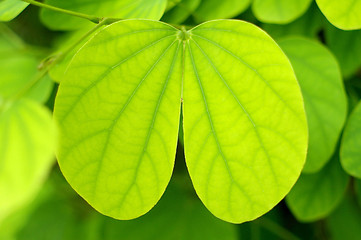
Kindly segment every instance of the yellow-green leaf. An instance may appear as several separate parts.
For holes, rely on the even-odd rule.
[[[130,20],[114,24],[99,33],[77,54],[60,85],[55,107],[55,117],[61,126],[60,146],[58,154],[58,160],[64,174],[75,190],[95,208],[106,215],[121,219],[129,219],[137,217],[149,211],[161,197],[170,179],[174,163],[179,123],[181,84],[181,63],[182,45],[177,37],[177,29],[159,22]]]
[[[307,146],[307,127],[301,94],[299,87],[288,59],[274,41],[260,29],[249,23],[230,20],[208,22],[189,31],[189,38],[185,51],[184,108],[184,142],[186,162],[197,194],[209,210],[219,218],[236,223],[252,220],[267,212],[279,202],[288,192],[296,181],[304,164]]]
[[[55,117],[61,128],[60,145],[58,153],[58,160],[63,173],[75,190],[95,208],[104,214],[119,219],[129,219],[137,217],[149,211],[161,197],[170,179],[173,167],[178,133],[181,101],[184,105],[184,138],[186,161],[196,191],[207,208],[216,216],[230,222],[242,222],[251,220],[265,213],[278,203],[288,192],[299,176],[305,160],[307,144],[307,127],[301,92],[288,59],[274,41],[260,29],[246,22],[230,20],[221,20],[208,22],[188,31],[179,30],[161,22],[142,20],[124,20],[106,27],[84,45],[74,58],[60,86],[55,106]]]
[[[346,30],[353,30],[361,28],[361,0],[345,0],[341,1],[337,0],[316,0],[317,3],[320,9],[327,19],[335,26],[341,29]]]

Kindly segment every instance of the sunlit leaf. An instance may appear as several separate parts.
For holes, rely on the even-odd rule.
[[[189,39],[185,51],[184,108],[184,138],[186,162],[195,188],[199,197],[210,211],[221,219],[238,223],[255,219],[269,210],[285,196],[296,181],[304,164],[307,145],[307,128],[301,93],[289,61],[273,40],[260,29],[249,23],[239,21],[225,20],[205,23],[189,31]]]
[[[181,61],[182,47],[177,37],[177,30],[166,24],[150,21],[135,21],[128,20],[111,26],[102,31],[77,54],[67,72],[66,78],[61,82],[55,106],[55,116],[61,127],[61,139],[58,157],[59,163],[65,176],[77,192],[99,211],[116,218],[125,219],[135,218],[149,211],[161,197],[170,179],[174,163],[179,123],[181,84]]]
[[[1,98],[0,107],[0,202],[0,221],[2,219],[28,201],[32,199],[39,189],[54,161],[53,155],[53,151],[55,143],[54,130],[50,114],[47,110],[30,100],[20,100],[13,102],[5,101]]]
[[[284,24],[292,22],[306,12],[311,3],[312,0],[254,0],[252,7],[252,9],[255,15],[261,22],[270,23]]]
[[[296,218],[301,221],[315,221],[323,218],[330,214],[330,213],[341,201],[345,192],[349,178],[347,174],[342,169],[337,155],[335,155],[331,161],[319,172],[311,174],[302,174],[301,176],[291,191],[286,198],[288,206]]]
[[[84,13],[101,17],[109,17],[125,19],[136,18],[159,20],[162,16],[165,10],[167,4],[167,0],[118,0],[110,1],[88,0],[69,0],[65,1],[51,0],[46,0],[45,3],[73,11]],[[45,25],[52,29],[59,30],[75,30],[90,25],[89,21],[81,18],[71,16],[46,9],[42,9],[41,14],[41,19]]]
[[[317,3],[320,9],[327,19],[335,26],[341,29],[348,30],[361,29],[361,0],[345,0],[341,1],[337,0],[316,0]]]
[[[361,102],[355,107],[355,108],[349,118],[344,131],[342,139],[341,150],[341,161],[342,165],[346,172],[347,172],[351,175],[356,177],[361,178]]]
[[[291,38],[278,42],[290,60],[293,66],[303,94],[309,127],[309,147],[304,172],[309,173],[316,172],[322,168],[331,157],[335,149],[339,136],[344,125],[347,113],[347,100],[339,67],[335,58],[327,49],[317,42],[301,38]]]
[[[29,4],[20,0],[0,0],[0,21],[10,21],[19,15]]]
[[[197,21],[201,22],[214,19],[221,19],[232,18],[236,16],[246,10],[249,5],[251,1],[252,0],[221,0],[223,1],[215,0],[202,0],[201,4],[200,5],[197,9],[194,15]]]
[[[128,20],[111,25],[103,30],[82,47],[73,60],[59,89],[55,109],[55,117],[61,127],[61,140],[58,155],[58,161],[66,178],[78,193],[100,212],[118,219],[131,219],[146,213],[157,203],[169,181],[173,167],[178,133],[181,97],[184,103],[184,121],[186,161],[197,193],[210,211],[218,217],[231,222],[240,222],[253,219],[267,212],[287,194],[299,175],[305,159],[307,143],[307,128],[301,93],[289,61],[272,39],[252,24],[239,21],[223,20],[209,22],[187,32],[183,32],[163,23],[143,20]],[[233,45],[234,38],[240,45]],[[239,70],[230,73],[230,68]]]

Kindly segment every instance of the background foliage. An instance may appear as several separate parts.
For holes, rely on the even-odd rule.
[[[6,22],[0,24],[0,239],[35,239],[39,240],[76,239],[275,239],[361,239],[361,29],[361,1],[313,0],[298,1],[248,0],[240,1],[232,0],[218,1],[214,0],[94,1],[75,0],[69,1],[45,0],[46,4],[86,14],[85,19],[34,6],[19,0],[1,0],[0,5],[0,20]],[[62,80],[74,55],[95,33],[105,26],[93,27],[100,17],[127,18],[144,18],[164,21],[178,27],[191,28],[207,20],[232,18],[248,21],[265,30],[277,42],[292,64],[303,95],[309,129],[309,143],[306,163],[300,178],[285,199],[265,215],[253,221],[237,225],[225,222],[213,216],[203,205],[195,193],[185,165],[183,131],[180,127],[175,169],[171,181],[159,203],[147,214],[135,220],[119,221],[102,215],[89,206],[65,181],[53,156],[58,134],[51,118],[58,86]]]

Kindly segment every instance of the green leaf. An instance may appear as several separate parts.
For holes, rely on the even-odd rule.
[[[303,171],[307,173],[313,173],[319,171],[327,162],[331,157],[335,149],[339,136],[344,125],[347,113],[347,100],[338,64],[335,58],[327,49],[317,42],[301,38],[290,38],[278,42],[291,61],[303,93],[309,128],[309,148],[306,163]]]
[[[341,1],[337,0],[315,0],[322,12],[328,20],[332,24],[338,28],[345,30],[353,30],[361,28],[361,0],[345,0]]]
[[[50,113],[45,109],[33,101],[24,99],[13,102],[3,101],[0,102],[0,190],[0,221],[8,215],[32,199],[38,191],[48,172],[51,166],[54,162],[53,151],[55,143],[54,134],[54,128]]]
[[[10,21],[19,15],[29,4],[20,0],[0,0],[0,21]]]
[[[185,21],[194,11],[199,5],[201,2],[201,0],[183,0],[173,8],[170,11],[166,12],[162,19],[162,21],[169,23],[181,23]]]
[[[45,3],[65,9],[93,15],[100,17],[108,17],[125,19],[136,18],[140,18],[158,20],[161,18],[165,10],[167,4],[167,0],[118,0],[110,1],[88,0],[69,0],[65,1],[53,0],[46,0]],[[92,24],[87,20],[52,11],[47,9],[42,9],[41,14],[41,19],[44,24],[51,29],[56,30],[75,30]]]
[[[293,21],[302,15],[306,12],[310,5],[312,0],[254,0],[252,7],[254,13],[258,20],[262,22],[269,23],[285,24],[289,23]]]
[[[242,21],[223,20],[207,22],[189,31],[190,37],[185,52],[184,107],[184,138],[186,162],[197,194],[209,210],[218,217],[227,221],[239,223],[255,219],[269,210],[285,196],[296,181],[304,164],[307,145],[307,127],[300,90],[289,61],[273,40],[261,30],[253,25]]]
[[[156,21],[136,20],[126,20],[114,24],[104,29],[84,45],[74,58],[59,88],[55,106],[55,117],[61,128],[60,144],[58,160],[63,173],[74,189],[96,209],[102,213],[118,219],[129,219],[137,217],[149,211],[161,197],[169,181],[173,167],[178,134],[181,97],[184,103],[184,139],[186,160],[194,186],[200,198],[211,212],[221,219],[232,222],[241,222],[253,219],[267,212],[286,195],[298,177],[305,160],[307,144],[307,127],[301,94],[290,63],[276,43],[262,31],[253,25],[242,21],[222,20],[209,22],[186,32]],[[230,74],[230,69],[238,69]]]
[[[223,1],[215,0],[202,0],[201,4],[199,6],[194,14],[195,18],[197,22],[201,22],[214,19],[221,19],[232,18],[236,16],[246,10],[250,4],[251,0],[221,0]]]
[[[346,31],[340,30],[336,28],[329,24],[325,31],[326,41],[327,45],[329,48],[335,55],[339,61],[343,76],[347,78],[351,76],[359,70],[361,66],[361,30],[353,31]]]
[[[336,240],[359,240],[361,233],[361,209],[355,201],[351,196],[347,196],[344,200],[340,205],[326,220],[326,226],[331,239]]]
[[[290,36],[301,35],[309,38],[316,39],[318,32],[322,29],[324,22],[324,18],[322,14],[319,10],[316,4],[312,4],[306,13],[299,18],[292,22],[284,25],[274,24],[269,24],[265,23],[261,24],[262,29],[263,29],[275,39],[279,39]]]
[[[349,177],[342,169],[337,155],[335,155],[329,163],[319,172],[312,174],[302,174],[301,176],[289,194],[287,195],[286,200],[288,206],[294,215],[299,221],[310,222],[321,219],[329,215],[331,211],[333,211],[341,201],[347,188]]]
[[[361,103],[360,101],[353,111],[349,118],[344,131],[342,139],[340,157],[341,155],[341,163],[346,172],[355,177],[361,178]]]
[[[181,57],[182,51],[180,41],[177,41],[177,30],[169,25],[151,21],[130,20],[114,24],[102,31],[79,51],[69,68],[65,78],[60,85],[55,107],[55,117],[61,127],[60,146],[58,160],[64,174],[75,190],[95,208],[104,214],[121,219],[129,219],[137,217],[149,211],[161,197],[170,179],[174,163],[179,123],[181,84]]]

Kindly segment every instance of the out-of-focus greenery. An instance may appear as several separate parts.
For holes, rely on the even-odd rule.
[[[238,225],[225,222],[212,215],[203,205],[195,192],[185,165],[183,127],[181,120],[175,169],[170,183],[158,204],[147,214],[134,220],[122,221],[107,217],[97,212],[71,188],[60,171],[53,153],[58,139],[57,126],[49,116],[53,111],[58,85],[67,73],[69,64],[85,43],[106,26],[94,29],[95,24],[87,20],[67,15],[48,9],[42,9],[19,0],[0,0],[0,36],[0,240],[60,240],[83,239],[87,240],[152,239],[361,239],[361,217],[361,134],[360,110],[361,106],[361,1],[312,0],[298,1],[246,0],[242,1],[184,0],[169,0],[139,1],[135,4],[126,0],[100,1],[73,1],[58,3],[52,0],[46,0],[45,3],[99,17],[133,18],[138,17],[164,21],[178,28],[189,29],[205,21],[221,18],[234,18],[250,22],[260,27],[275,39],[291,62],[303,94],[309,128],[309,153],[303,173],[289,195],[268,213],[256,220]],[[235,38],[230,40],[237,49],[240,41]],[[256,47],[250,42],[249,48]],[[117,12],[114,6],[122,10]]]

